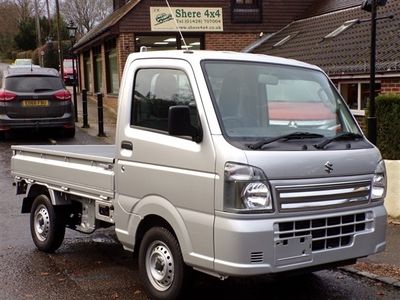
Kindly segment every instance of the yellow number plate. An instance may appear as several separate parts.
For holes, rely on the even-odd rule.
[[[25,107],[47,107],[49,105],[48,100],[23,100],[22,102],[22,106]]]

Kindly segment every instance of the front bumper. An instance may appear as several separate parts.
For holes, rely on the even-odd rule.
[[[231,214],[217,213],[215,224],[215,259],[214,268],[217,273],[232,276],[247,276],[283,272],[292,270],[316,267],[354,259],[370,255],[384,250],[386,244],[385,239],[386,222],[387,216],[385,208],[381,205],[371,208],[338,213],[322,214],[305,217],[298,217],[267,219],[251,219],[244,216],[241,220]]]

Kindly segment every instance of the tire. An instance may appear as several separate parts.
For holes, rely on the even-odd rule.
[[[33,242],[40,251],[51,253],[58,249],[61,245],[64,239],[65,233],[65,218],[63,212],[58,208],[53,206],[48,196],[43,194],[36,197],[31,208],[30,221],[30,226]]]
[[[144,287],[151,299],[160,299],[164,300],[171,299],[177,299],[182,293],[186,276],[186,266],[183,261],[181,250],[178,242],[174,235],[167,229],[163,227],[154,227],[146,232],[140,245],[139,252],[139,273]]]
[[[67,138],[74,138],[75,134],[75,127],[71,128],[64,128],[63,133],[64,137]]]

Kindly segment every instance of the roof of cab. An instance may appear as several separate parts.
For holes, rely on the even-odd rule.
[[[261,54],[257,54],[223,51],[193,50],[168,50],[164,51],[160,51],[138,52],[130,54],[128,61],[132,61],[136,59],[154,58],[165,59],[171,58],[172,59],[181,59],[193,62],[199,62],[203,60],[225,60],[248,61],[266,63],[270,63],[309,68],[317,70],[321,70],[319,67],[293,59],[289,59],[273,56]]]

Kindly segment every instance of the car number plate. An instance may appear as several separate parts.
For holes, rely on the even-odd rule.
[[[22,102],[22,106],[25,107],[47,107],[49,105],[48,100],[23,100]]]

